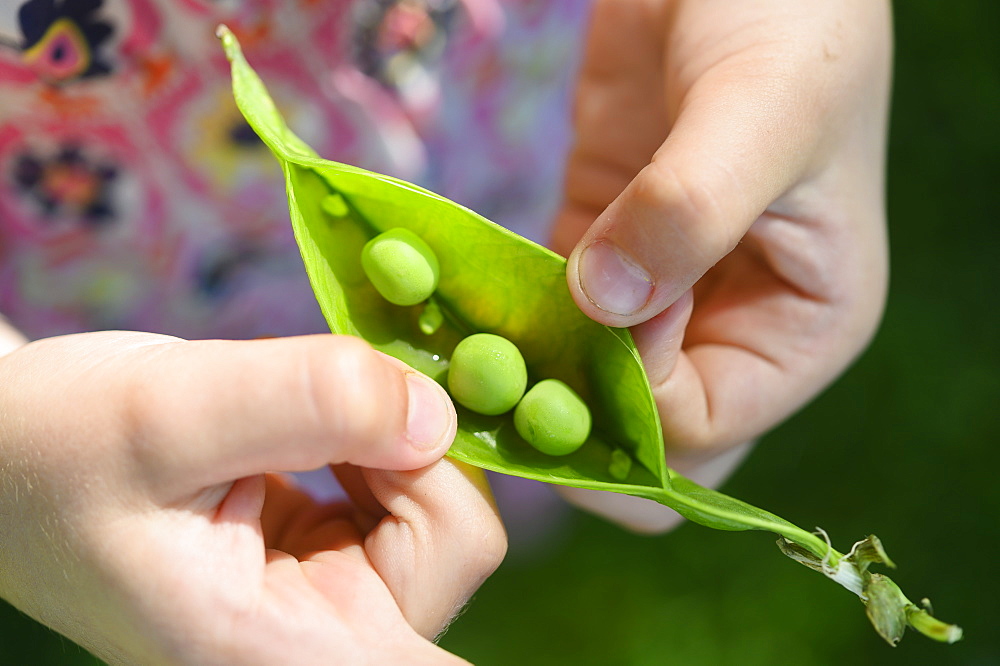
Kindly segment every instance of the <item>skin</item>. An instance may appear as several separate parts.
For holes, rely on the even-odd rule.
[[[551,246],[569,257],[568,284],[581,310],[600,323],[631,328],[654,388],[668,449],[668,464],[704,483],[718,484],[739,461],[753,440],[782,421],[831,383],[868,343],[881,316],[888,279],[883,178],[892,45],[889,3],[879,0],[820,1],[781,0],[735,3],[718,0],[597,0],[578,84],[575,111],[576,141],[568,160],[564,202],[554,225]],[[565,494],[577,503],[643,531],[660,531],[678,522],[675,515],[653,503],[574,490]],[[625,256],[625,268],[615,268],[614,256]]]
[[[456,415],[445,393],[436,383],[355,339],[330,335],[255,341],[189,341],[141,333],[88,333],[27,343],[8,328],[0,327],[8,354],[0,358],[0,570],[0,597],[109,662],[154,664],[395,663],[438,664],[465,663],[431,642],[503,557],[507,540],[482,473],[441,459],[455,434]],[[333,464],[352,501],[321,505],[276,471],[306,470]]]

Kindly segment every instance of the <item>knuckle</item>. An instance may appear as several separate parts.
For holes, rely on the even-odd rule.
[[[672,405],[665,409],[661,403],[660,414],[667,424],[663,428],[663,432],[665,444],[669,451],[676,455],[699,455],[712,454],[721,448],[722,438],[710,415],[702,406],[683,415],[679,414],[677,407]]]
[[[420,479],[430,488],[451,488],[451,492],[432,498],[425,496],[425,501],[410,501],[405,504],[405,522],[411,530],[415,541],[421,541],[421,550],[428,552],[439,552],[449,560],[459,564],[461,580],[477,585],[497,569],[507,553],[508,541],[506,530],[493,501],[484,475],[481,481],[472,479],[461,466],[450,461],[443,461],[422,470],[398,473],[393,479]],[[478,470],[474,470],[475,475],[483,474]]]
[[[480,546],[476,553],[473,561],[474,565],[479,572],[482,578],[488,577],[500,566],[506,555],[508,547],[508,541],[506,532],[498,519],[494,519],[487,525],[483,537],[480,542]]]
[[[480,582],[490,576],[500,565],[506,556],[508,545],[508,538],[502,523],[495,512],[488,510],[470,518],[455,535],[458,547],[463,554],[462,560],[467,579],[471,581]]]
[[[684,173],[667,163],[666,159],[654,159],[643,171],[637,179],[637,199],[642,205],[663,211],[669,211],[669,221],[678,236],[677,240],[697,256],[707,260],[716,261],[733,249],[741,238],[733,231],[738,228],[737,220],[732,220],[727,206],[723,203],[726,197],[738,192],[736,183],[732,183],[732,188],[724,184],[734,180],[725,172],[715,177],[702,178]]]
[[[365,343],[355,338],[334,338],[336,344],[322,347],[319,352],[308,355],[304,371],[306,396],[317,425],[323,435],[338,439],[343,451],[350,453],[392,440],[402,432],[406,406],[405,383],[401,373],[396,372]]]
[[[149,476],[167,475],[182,462],[176,448],[170,444],[178,438],[178,431],[183,427],[178,422],[176,410],[172,401],[156,383],[141,372],[134,373],[124,381],[124,390],[120,392],[119,416],[132,457],[137,466]]]

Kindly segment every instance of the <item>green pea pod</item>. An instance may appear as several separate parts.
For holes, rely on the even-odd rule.
[[[890,563],[887,557],[870,558],[872,536],[843,556],[824,539],[763,510],[698,485],[666,467],[658,412],[639,356],[628,330],[607,328],[584,316],[571,298],[565,280],[565,259],[430,191],[398,179],[321,158],[289,129],[258,76],[248,65],[233,34],[222,25],[217,31],[231,65],[235,100],[245,118],[278,159],[284,174],[292,224],[313,290],[333,333],[358,336],[444,384],[450,353],[463,337],[480,331],[502,335],[516,344],[524,356],[532,382],[555,377],[572,387],[592,409],[593,425],[589,439],[574,453],[557,457],[542,454],[522,440],[516,431],[511,413],[488,417],[457,406],[460,427],[448,456],[488,470],[569,486],[610,491],[651,499],[673,508],[689,520],[722,530],[762,529],[777,533],[783,553],[821,572],[859,594],[882,637],[895,645],[907,624],[936,639],[952,642],[962,636],[959,628],[939,622],[907,600],[887,578],[867,571],[869,562]],[[377,294],[361,267],[361,251],[367,240],[395,226],[407,228],[423,239],[439,258],[440,276],[437,291],[424,306],[395,307]]]

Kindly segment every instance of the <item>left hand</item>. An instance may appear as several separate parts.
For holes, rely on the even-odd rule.
[[[586,315],[609,326],[631,327],[651,381],[661,416],[670,465],[704,483],[718,483],[741,458],[750,441],[781,422],[834,380],[867,344],[881,316],[887,280],[887,250],[883,190],[891,53],[891,10],[886,0],[771,0],[741,4],[714,0],[597,0],[577,90],[575,113],[576,141],[568,161],[564,205],[553,228],[552,247],[569,256],[568,281],[573,296]],[[659,507],[644,516],[644,502],[568,490],[573,499],[639,529],[661,530],[677,520]]]
[[[171,664],[466,663],[431,642],[504,557],[506,536],[482,472],[442,458],[456,434],[456,416],[450,399],[437,383],[352,337],[325,335],[250,341],[190,341],[139,332],[99,332],[49,338],[25,344],[0,360],[0,597],[110,663]],[[333,505],[319,504],[276,472],[314,469],[333,463],[352,501]]]

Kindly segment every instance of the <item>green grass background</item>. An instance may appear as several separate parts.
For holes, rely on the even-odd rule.
[[[688,524],[663,537],[636,537],[591,517],[574,512],[542,549],[512,554],[441,641],[444,646],[481,665],[590,664],[772,665],[1000,665],[997,553],[1000,549],[1000,495],[995,481],[1000,460],[998,272],[1000,240],[1000,4],[994,0],[973,0],[945,5],[936,0],[913,0],[895,3],[897,51],[888,184],[893,278],[885,321],[871,348],[841,380],[803,411],[766,438],[723,490],[807,527],[822,525],[841,548],[874,531],[901,568],[892,576],[911,598],[931,597],[939,617],[963,625],[967,639],[954,646],[937,645],[910,631],[898,648],[890,648],[871,630],[859,601],[837,585],[781,556],[768,533],[723,533]],[[0,603],[0,664],[94,664],[94,660],[75,646]]]

